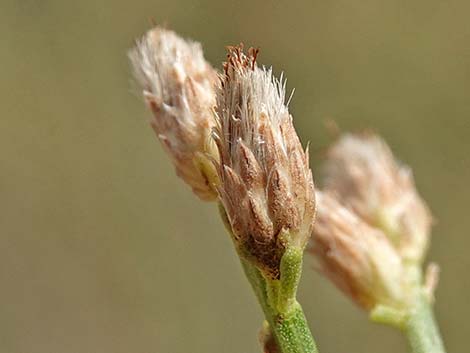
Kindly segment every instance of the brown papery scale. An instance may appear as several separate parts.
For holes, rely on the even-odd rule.
[[[273,77],[272,70],[257,65],[256,60],[259,50],[251,48],[245,55],[242,46],[228,47],[227,60],[224,64],[224,72],[220,77],[221,83],[217,93],[217,103],[216,107],[217,123],[214,130],[214,136],[219,152],[219,161],[215,163],[220,180],[219,197],[227,214],[239,252],[246,258],[254,263],[268,276],[274,279],[279,277],[279,270],[281,258],[288,244],[303,248],[310,234],[315,212],[314,187],[307,155],[302,146],[293,126],[292,118],[285,103],[285,81]]]

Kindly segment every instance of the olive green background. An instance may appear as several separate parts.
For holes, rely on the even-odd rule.
[[[345,130],[372,127],[384,135],[400,158],[413,166],[419,188],[437,217],[429,258],[442,266],[442,275],[437,295],[437,313],[449,353],[468,353],[464,339],[469,339],[470,229],[469,205],[470,201],[470,3],[466,1],[372,1],[320,0],[284,1],[128,1],[0,0],[0,353],[41,353],[260,352],[256,336],[262,317],[213,204],[201,204],[177,178],[147,123],[149,116],[130,77],[126,51],[154,20],[203,43],[207,59],[219,67],[225,56],[224,45],[242,42],[261,48],[260,61],[287,75],[289,89],[296,89],[290,108],[303,143],[310,141],[312,166],[316,167],[329,138],[324,122],[332,118]],[[405,340],[394,330],[369,323],[366,316],[313,270],[313,262],[307,259],[299,295],[322,353],[406,352]]]

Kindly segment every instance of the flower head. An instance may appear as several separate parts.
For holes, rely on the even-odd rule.
[[[162,28],[156,27],[145,34],[137,43],[134,49],[130,51],[129,56],[133,66],[135,76],[142,87],[145,99],[153,113],[152,126],[161,142],[174,163],[177,173],[193,190],[201,199],[211,200],[216,198],[216,192],[213,186],[215,172],[207,159],[207,154],[216,157],[215,146],[211,145],[210,135],[215,122],[213,116],[213,107],[215,103],[215,87],[217,80],[216,71],[205,61],[200,44],[192,41],[183,39],[171,31]]]
[[[310,234],[314,216],[314,188],[307,155],[303,149],[293,126],[292,118],[285,103],[285,82],[273,77],[271,69],[258,67],[256,62],[257,50],[250,49],[246,56],[240,47],[230,47],[217,97],[217,123],[214,135],[219,152],[219,160],[216,164],[220,180],[219,192],[221,201],[228,216],[239,251],[246,257],[255,262],[262,271],[273,278],[278,277],[280,260],[288,243],[296,245],[303,248]]]
[[[332,282],[359,305],[369,310],[379,304],[400,308],[406,300],[407,291],[403,288],[406,284],[402,260],[385,235],[381,230],[372,227],[350,210],[344,207],[330,194],[317,191],[318,211],[312,237],[313,244],[310,250],[318,261],[321,271],[332,280]]]
[[[324,184],[325,190],[335,193],[343,205],[350,208],[370,224],[382,229],[391,240],[403,258],[417,263],[421,262],[427,247],[432,219],[428,208],[416,190],[411,170],[406,166],[397,162],[390,149],[382,139],[376,135],[369,133],[361,134],[345,134],[329,149],[324,169]]]

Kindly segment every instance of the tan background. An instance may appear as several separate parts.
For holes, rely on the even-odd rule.
[[[470,153],[470,3],[466,1],[345,1],[192,1],[0,0],[0,353],[42,353],[259,352],[256,333],[262,318],[213,205],[200,203],[174,175],[171,166],[147,124],[148,114],[131,85],[126,51],[153,19],[203,43],[207,58],[217,66],[224,59],[224,45],[241,42],[261,47],[260,61],[286,73],[289,89],[297,88],[291,107],[302,141],[311,141],[313,166],[328,140],[323,121],[333,117],[344,129],[374,127],[384,135],[399,156],[414,167],[419,188],[438,219],[429,258],[442,264],[442,277],[438,293],[437,312],[450,353],[467,353],[469,305]],[[366,316],[312,270],[312,261],[306,261],[300,296],[322,352],[406,352],[405,342],[396,331],[368,323]]]

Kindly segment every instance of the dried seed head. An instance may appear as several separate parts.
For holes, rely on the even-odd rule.
[[[217,81],[216,71],[205,61],[200,44],[192,41],[183,39],[173,32],[162,28],[156,27],[145,34],[137,43],[134,49],[130,51],[129,56],[133,66],[135,76],[142,87],[145,99],[153,113],[153,119],[151,124],[161,142],[174,163],[178,176],[184,180],[202,200],[211,200],[216,198],[213,178],[216,174],[212,164],[208,162],[207,156],[218,157],[215,148],[209,137],[215,122],[213,115],[213,108],[215,104],[215,85]]]
[[[381,228],[388,236],[403,258],[413,262],[420,263],[427,248],[432,220],[428,208],[417,192],[410,168],[397,162],[388,146],[379,136],[369,133],[362,134],[345,134],[329,149],[324,169],[324,182],[325,190],[333,192],[339,197],[341,203],[352,209],[365,220],[374,226]]]
[[[404,305],[408,291],[403,288],[406,284],[402,260],[383,232],[370,226],[352,211],[344,207],[331,195],[327,193],[317,192],[318,211],[312,235],[312,245],[309,250],[314,254],[320,266],[321,271],[332,280],[334,284],[359,305],[368,310],[379,304],[400,308]]]
[[[218,91],[216,112],[218,119],[214,134],[220,157],[220,161],[216,164],[220,179],[219,195],[229,219],[235,239],[241,253],[251,260],[268,275],[274,278],[279,277],[279,264],[288,241],[299,247],[304,247],[310,233],[314,216],[314,188],[307,154],[303,149],[293,126],[292,119],[284,102],[285,96],[285,82],[274,78],[270,69],[258,67],[256,63],[257,50],[250,49],[246,56],[240,47],[230,47],[227,61],[224,65],[225,72],[221,79],[221,86]]]

